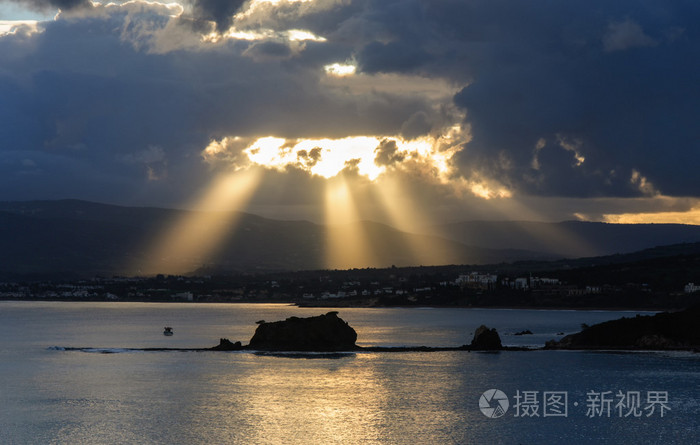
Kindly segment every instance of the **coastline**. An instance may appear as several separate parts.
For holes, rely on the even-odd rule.
[[[246,346],[239,341],[233,342],[221,337],[218,345],[207,348],[174,348],[166,347],[144,348],[54,347],[48,348],[56,350],[113,353],[117,351],[221,351],[226,352],[245,351],[275,353],[284,352],[331,353],[372,352],[402,352],[479,351],[483,352],[557,350],[602,351],[626,351],[631,352],[654,351],[683,351],[700,353],[700,329],[697,322],[700,317],[700,306],[695,306],[678,312],[663,312],[652,315],[639,315],[611,320],[589,326],[582,325],[582,331],[567,335],[558,340],[547,341],[541,347],[523,346],[504,346],[496,329],[491,329],[483,324],[475,330],[472,343],[458,346],[357,346],[357,332],[334,311],[321,315],[302,318],[294,316],[275,322],[258,321],[255,333]]]
[[[376,305],[372,306],[364,305],[349,305],[345,306],[337,305],[318,305],[291,303],[291,305],[304,308],[320,308],[324,309],[355,308],[376,308],[389,309],[393,308],[414,309],[431,309],[435,308],[446,309],[454,308],[465,309],[516,310],[532,310],[555,311],[628,311],[651,312],[658,312],[684,310],[684,308],[664,308],[656,307],[652,308],[642,307],[630,307],[618,306],[614,307],[596,306],[591,307],[569,306],[521,306],[475,305],[392,305],[384,306]]]
[[[685,309],[684,307],[665,308],[661,307],[594,306],[588,307],[559,305],[551,306],[503,305],[443,305],[439,304],[431,305],[422,304],[418,305],[376,305],[354,304],[316,304],[285,300],[269,300],[261,301],[257,299],[252,299],[233,301],[187,301],[135,299],[120,299],[116,300],[67,298],[30,298],[18,299],[0,299],[0,302],[47,302],[58,303],[62,302],[71,303],[146,303],[171,304],[223,304],[227,305],[246,304],[277,304],[303,308],[335,309],[352,308],[367,308],[390,309],[394,308],[407,309],[478,309],[501,310],[531,310],[554,311],[608,311],[673,312]]]

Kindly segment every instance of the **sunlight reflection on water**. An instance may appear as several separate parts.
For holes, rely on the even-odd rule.
[[[624,443],[699,443],[695,420],[700,413],[698,381],[700,374],[700,360],[697,354],[675,353],[618,354],[552,351],[489,353],[446,352],[356,353],[313,359],[290,355],[243,352],[118,352],[108,354],[48,349],[52,343],[61,346],[129,347],[163,344],[210,346],[223,329],[234,339],[248,339],[255,320],[284,318],[297,309],[286,306],[166,305],[135,305],[115,306],[0,303],[0,376],[4,384],[0,393],[0,443],[110,444],[117,443],[181,444],[248,443],[388,443],[395,444],[452,443],[595,443],[601,441]],[[542,332],[574,327],[590,314],[546,312],[488,311],[467,312],[436,310],[348,310],[346,317],[368,344],[420,344],[421,340],[441,345],[460,344],[477,321],[487,319],[505,331],[527,328]],[[512,398],[517,390],[568,390],[570,399],[585,402],[586,390],[669,390],[671,411],[668,416],[639,419],[587,418],[584,409],[573,409],[568,418],[515,418],[512,409],[501,419],[488,419],[478,409],[479,396],[487,389],[499,388]],[[165,316],[174,321],[176,336],[163,338],[161,321]],[[324,310],[309,309],[293,315],[314,315]]]

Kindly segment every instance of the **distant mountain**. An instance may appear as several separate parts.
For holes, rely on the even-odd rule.
[[[183,253],[176,258],[164,258],[155,269],[142,269],[152,258],[153,247],[174,224],[200,214],[183,210],[141,207],[126,207],[73,200],[56,201],[0,202],[0,275],[64,276],[68,277],[123,274],[218,271],[223,272],[281,271],[375,267],[462,264],[478,265],[538,261],[629,253],[657,246],[689,242],[700,242],[700,226],[658,224],[628,225],[576,222],[550,223],[524,222],[467,222],[434,227],[425,234],[406,233],[386,225],[367,221],[336,227],[329,227],[305,221],[280,221],[244,213],[208,213],[206,220],[213,227],[232,218],[237,222],[224,230],[210,255],[202,258]],[[592,261],[584,258],[574,268]],[[333,246],[334,255],[329,256],[329,245]]]
[[[657,246],[685,243],[700,242],[700,226],[676,224],[612,224],[593,222],[570,221],[557,223],[512,221],[469,221],[429,227],[425,232],[467,245],[497,249],[507,248],[534,251],[565,258],[591,257],[634,252]]]
[[[552,259],[551,256],[514,249],[491,249],[484,247],[471,247],[461,243],[430,235],[419,235],[402,232],[386,225],[370,222],[361,222],[339,227],[328,227],[305,221],[280,221],[243,213],[235,213],[236,225],[222,234],[212,254],[205,258],[193,257],[165,258],[159,271],[149,269],[147,273],[171,273],[171,267],[181,271],[215,270],[221,272],[238,272],[363,267],[376,267],[453,264],[484,264],[533,259]],[[195,212],[169,209],[125,207],[72,200],[54,201],[0,202],[0,273],[42,276],[83,276],[123,274],[138,274],[144,264],[148,263],[153,245],[176,223],[192,216]],[[216,226],[221,219],[229,220],[230,214],[212,213],[207,215],[209,225]],[[336,240],[336,256],[330,264],[326,248],[330,239]],[[358,245],[347,233],[361,234],[363,248],[358,250]]]

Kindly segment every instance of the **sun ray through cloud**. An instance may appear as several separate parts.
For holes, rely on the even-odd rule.
[[[359,267],[365,267],[376,264],[373,252],[359,217],[358,209],[353,196],[352,190],[343,174],[340,174],[326,182],[325,191],[326,256],[327,268],[335,269]]]
[[[236,212],[244,207],[258,186],[262,173],[254,168],[246,171],[239,171],[222,175],[214,180],[208,190],[191,206],[192,210],[187,211],[181,220],[173,222],[171,227],[164,231],[149,250],[145,262],[136,266],[135,274],[148,275],[159,273],[182,274],[192,272],[206,263],[216,251],[219,243],[224,235],[234,230],[239,214]]]
[[[379,201],[379,205],[387,216],[390,225],[406,232],[420,234],[426,227],[431,226],[434,222],[430,216],[424,211],[417,209],[413,200],[402,191],[400,183],[394,178],[385,177],[373,188]],[[410,236],[407,242],[407,248],[410,255],[410,264],[416,265],[429,264],[448,264],[454,256],[455,252],[445,252],[444,249],[436,250],[430,238],[418,236]]]

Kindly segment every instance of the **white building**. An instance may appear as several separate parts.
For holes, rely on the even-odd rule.
[[[192,292],[181,292],[172,295],[172,299],[176,299],[184,301],[193,301],[194,296]]]
[[[523,277],[519,277],[514,280],[514,287],[517,289],[528,289],[529,285],[528,284],[528,278]]]
[[[455,280],[455,284],[460,286],[477,287],[489,287],[497,282],[497,275],[489,274],[481,274],[477,272],[470,272],[472,273],[459,275],[457,279]]]
[[[700,285],[696,285],[693,283],[688,283],[684,288],[684,292],[687,293],[692,293],[700,291]]]

